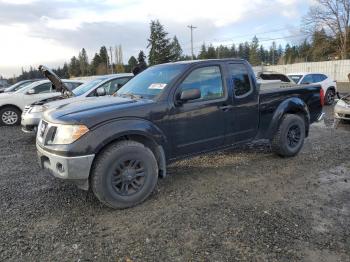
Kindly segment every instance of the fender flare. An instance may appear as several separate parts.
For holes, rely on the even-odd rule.
[[[280,104],[275,111],[271,120],[269,127],[268,126],[267,137],[268,139],[272,139],[281,123],[284,115],[287,114],[300,114],[304,116],[305,122],[305,129],[306,135],[305,133],[306,138],[308,136],[310,121],[310,113],[308,107],[303,100],[297,97],[294,97],[287,99]]]

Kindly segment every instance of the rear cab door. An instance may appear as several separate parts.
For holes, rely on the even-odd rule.
[[[235,144],[252,140],[255,138],[258,132],[259,124],[259,88],[254,74],[250,65],[246,62],[237,60],[238,61],[229,61],[226,63],[227,71],[227,80],[228,86],[232,94],[232,98],[231,102],[232,108],[226,116],[227,127],[226,134],[225,144]]]

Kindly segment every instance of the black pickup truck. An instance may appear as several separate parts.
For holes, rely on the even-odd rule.
[[[113,97],[90,98],[46,111],[37,132],[37,146],[40,165],[51,172],[56,177],[73,181],[81,188],[88,190],[89,186],[100,201],[113,208],[125,208],[138,204],[147,198],[155,188],[159,176],[165,176],[167,163],[183,158],[211,151],[219,150],[260,139],[270,140],[274,152],[283,157],[295,156],[303,146],[304,138],[308,136],[310,124],[321,119],[323,115],[324,94],[321,86],[299,86],[291,88],[266,88],[260,91],[251,67],[246,61],[238,59],[221,59],[170,63],[150,67],[125,84]]]

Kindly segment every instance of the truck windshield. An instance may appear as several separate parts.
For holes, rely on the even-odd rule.
[[[120,96],[127,95],[134,95],[146,98],[152,99],[161,94],[166,86],[185,69],[186,65],[184,64],[165,64],[151,67],[139,74],[124,85],[121,89],[117,91],[116,95]]]
[[[87,92],[106,79],[108,78],[99,78],[97,79],[96,79],[89,81],[88,82],[81,85],[72,91],[72,92],[74,95],[75,96],[79,96]]]
[[[288,75],[297,85],[298,83],[302,77],[302,75]]]

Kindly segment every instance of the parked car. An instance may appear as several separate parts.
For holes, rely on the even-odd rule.
[[[33,83],[12,93],[4,93],[0,94],[0,125],[11,126],[15,125],[19,125],[21,121],[21,114],[24,109],[26,105],[31,104],[36,101],[60,95],[61,93],[56,91],[55,86],[48,80],[41,80]],[[73,80],[62,80],[65,85],[69,86],[70,89],[73,89],[78,86],[82,84],[82,82]]]
[[[22,130],[25,132],[35,132],[38,125],[41,119],[42,115],[45,110],[65,105],[75,101],[79,101],[84,99],[88,97],[111,95],[114,93],[133,77],[133,74],[125,73],[123,74],[119,74],[96,76],[91,80],[81,85],[72,91],[70,95],[62,95],[45,99],[35,102],[30,105],[26,106],[22,114],[22,121],[21,119]]]
[[[16,83],[6,88],[4,88],[0,89],[0,93],[9,92],[13,92],[17,91],[22,88],[36,81],[41,80],[39,79],[33,79],[29,80],[23,80]]]
[[[259,90],[254,73],[248,62],[238,59],[217,59],[179,62],[157,65],[149,68],[136,76],[123,86],[115,95],[101,98],[91,97],[78,102],[68,104],[45,112],[38,128],[36,144],[41,167],[50,171],[55,177],[71,181],[86,190],[90,187],[98,199],[104,204],[113,208],[124,208],[133,206],[145,200],[155,188],[159,176],[165,176],[167,163],[207,152],[225,149],[257,139],[265,139],[271,142],[274,152],[283,157],[295,156],[300,151],[309,132],[309,125],[323,118],[324,91],[317,85],[293,88],[277,88],[269,91]]]
[[[336,119],[345,120],[350,120],[350,94],[348,94],[337,101],[337,102],[334,109],[334,115]]]
[[[321,73],[292,73],[287,75],[297,84],[302,85],[313,84],[317,84],[321,85],[322,89],[324,90],[325,96],[325,104],[328,105],[332,105],[334,102],[337,91],[337,83],[326,75]]]

